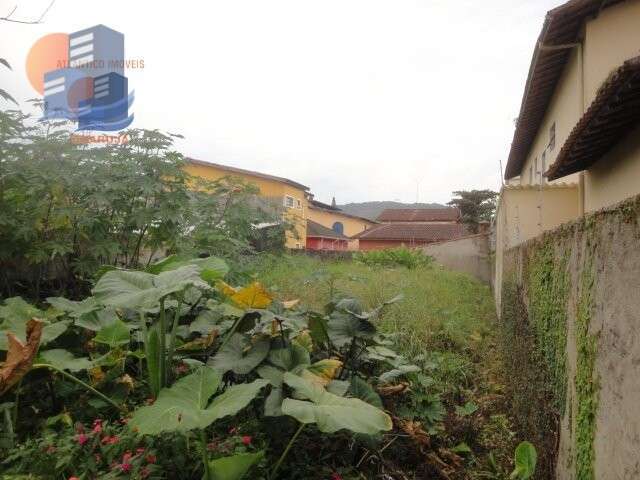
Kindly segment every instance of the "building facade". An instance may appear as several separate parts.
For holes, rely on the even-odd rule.
[[[313,199],[313,195],[310,195],[308,206],[308,218],[314,222],[332,230],[337,233],[348,237],[348,250],[358,250],[359,246],[359,240],[354,237],[362,232],[375,226],[377,222],[364,218],[348,214],[333,205],[326,204]]]
[[[283,208],[283,220],[292,225],[292,231],[287,231],[285,244],[288,249],[305,249],[306,239],[308,204],[307,199],[309,188],[297,182],[285,178],[194,159],[188,159],[184,170],[190,175],[210,180],[218,180],[225,177],[237,177],[253,185],[259,189],[259,195],[274,203],[274,207]]]

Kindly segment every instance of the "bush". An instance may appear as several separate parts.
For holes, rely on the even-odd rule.
[[[278,219],[279,212],[258,197],[256,187],[231,177],[212,182],[190,177],[183,169],[184,157],[173,148],[173,137],[154,130],[128,130],[128,144],[93,147],[72,144],[64,124],[45,124],[31,128],[26,117],[15,111],[0,112],[0,296],[9,297],[19,293],[37,300],[51,294],[66,294],[77,299],[87,293],[92,277],[104,265],[132,268],[143,268],[154,259],[167,253],[202,254],[217,255],[232,259],[254,251],[252,244],[257,232],[253,225]],[[285,236],[281,230],[274,234]]]
[[[374,266],[402,266],[411,269],[432,264],[433,258],[427,255],[420,249],[411,249],[404,246],[400,247],[380,250],[376,250],[359,252],[354,255],[354,260],[358,261],[367,265]]]

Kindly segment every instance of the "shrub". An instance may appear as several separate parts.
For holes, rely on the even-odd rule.
[[[380,250],[376,250],[357,252],[354,256],[354,260],[358,261],[367,265],[374,266],[402,266],[411,269],[432,264],[433,258],[427,255],[420,249],[411,249],[404,246],[400,247]]]

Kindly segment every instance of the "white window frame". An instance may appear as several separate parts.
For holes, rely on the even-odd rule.
[[[287,208],[294,208],[295,204],[295,198],[289,195],[285,195],[283,201],[284,206]],[[290,201],[290,206],[289,203],[289,199]]]

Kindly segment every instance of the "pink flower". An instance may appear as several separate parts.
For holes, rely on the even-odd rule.
[[[125,473],[129,473],[131,471],[132,467],[133,466],[129,463],[124,463],[120,465],[120,469]]]
[[[86,444],[87,443],[89,439],[88,436],[83,433],[82,433],[76,436],[76,438],[77,442],[82,446]]]
[[[336,472],[334,472],[331,477],[331,480],[342,480],[342,477]]]
[[[250,436],[242,436],[241,441],[245,446],[246,446],[250,445],[252,441],[252,437]]]
[[[72,476],[71,478],[70,476],[68,480],[79,480],[79,478],[75,476]]]
[[[118,443],[119,439],[117,436],[112,436],[106,435],[108,436],[103,437],[102,441],[100,441],[104,444],[111,445]]]
[[[102,420],[100,419],[96,419],[93,423],[93,433],[94,433],[98,434],[102,432]]]
[[[128,464],[133,455],[132,454],[130,451],[128,451],[123,454],[122,463],[124,464]]]

